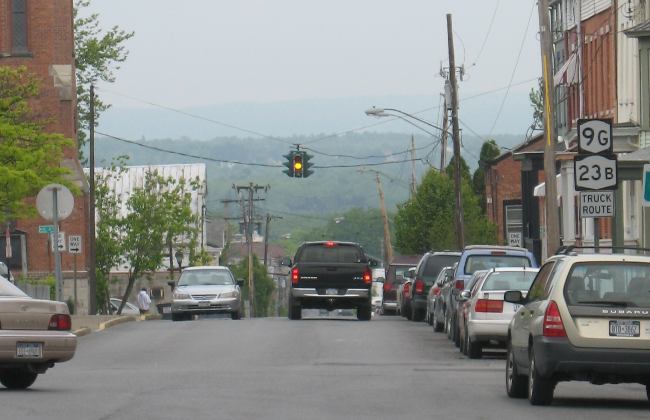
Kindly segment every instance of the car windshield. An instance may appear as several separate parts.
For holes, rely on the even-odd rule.
[[[426,265],[423,271],[423,275],[425,282],[429,283],[429,284],[436,280],[437,276],[444,267],[451,266],[459,260],[460,256],[454,255],[433,255],[427,259]]]
[[[4,277],[0,275],[0,297],[26,297],[27,295],[21,290],[10,282]]]
[[[525,271],[502,272],[497,271],[489,274],[481,288],[482,291],[502,291],[513,290],[528,291],[538,271]]]
[[[467,257],[464,269],[465,274],[472,274],[476,271],[502,267],[530,267],[531,263],[527,256],[521,255],[471,255]]]
[[[366,261],[362,251],[357,246],[344,244],[335,244],[331,245],[326,243],[324,244],[312,244],[304,247],[296,259],[298,261],[318,262],[329,263],[358,263]]]
[[[179,279],[178,286],[210,285],[231,285],[235,283],[230,272],[226,270],[191,270],[189,271],[184,271]]]
[[[565,297],[569,305],[584,305],[638,307],[650,308],[650,264],[629,262],[599,262],[597,263],[577,263],[573,266],[565,286]]]

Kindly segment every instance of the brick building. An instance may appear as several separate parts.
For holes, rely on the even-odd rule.
[[[40,96],[30,104],[36,115],[48,122],[47,130],[54,133],[60,133],[76,142],[76,99],[73,18],[73,0],[0,0],[0,66],[24,66],[40,79]],[[32,220],[18,220],[12,227],[12,257],[8,262],[15,274],[36,275],[53,272],[54,263],[48,236],[38,232],[38,226],[49,224],[47,220],[38,217]],[[61,165],[70,169],[70,179],[81,189],[81,195],[76,196],[73,214],[60,223],[60,230],[67,235],[82,235],[83,246],[87,248],[87,184],[77,154],[77,146],[66,149]],[[62,267],[65,277],[69,277],[73,267],[73,256],[66,252],[62,252]],[[76,256],[77,268],[85,272],[87,251]]]

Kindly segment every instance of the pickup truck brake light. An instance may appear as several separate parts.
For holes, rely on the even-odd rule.
[[[416,294],[420,295],[424,293],[425,285],[424,281],[421,279],[416,279],[414,285],[414,290]]]
[[[367,267],[363,274],[363,280],[365,284],[371,284],[372,282],[372,274],[370,270]]]
[[[298,283],[300,275],[299,273],[299,269],[296,267],[294,267],[291,272],[291,278],[292,282],[294,285]]]
[[[388,292],[392,290],[392,283],[386,281],[383,286],[383,289],[384,293]]]
[[[332,241],[328,241],[324,243],[324,246],[327,248],[332,248],[336,246],[336,243]]]

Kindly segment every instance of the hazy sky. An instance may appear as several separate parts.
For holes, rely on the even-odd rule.
[[[523,41],[523,48],[513,82],[532,79],[540,75],[537,12],[534,0],[331,0],[325,1],[295,0],[94,0],[89,10],[99,13],[103,26],[117,25],[136,34],[128,43],[129,59],[117,73],[117,83],[105,88],[175,108],[239,102],[269,102],[305,99],[391,95],[434,95],[442,90],[443,81],[438,74],[441,63],[447,63],[446,12],[453,15],[457,64],[465,64],[467,75],[461,86],[464,96],[504,87],[509,83]],[[106,93],[105,97],[117,107],[146,107],[146,105]],[[512,92],[527,92],[534,83],[512,87]]]

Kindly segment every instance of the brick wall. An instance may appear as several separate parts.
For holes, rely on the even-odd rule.
[[[506,239],[504,236],[505,220],[504,213],[504,201],[521,200],[521,163],[513,159],[512,154],[510,154],[486,169],[486,197],[488,198],[487,209],[487,213],[489,220],[497,226],[497,239],[499,244],[506,244]]]

